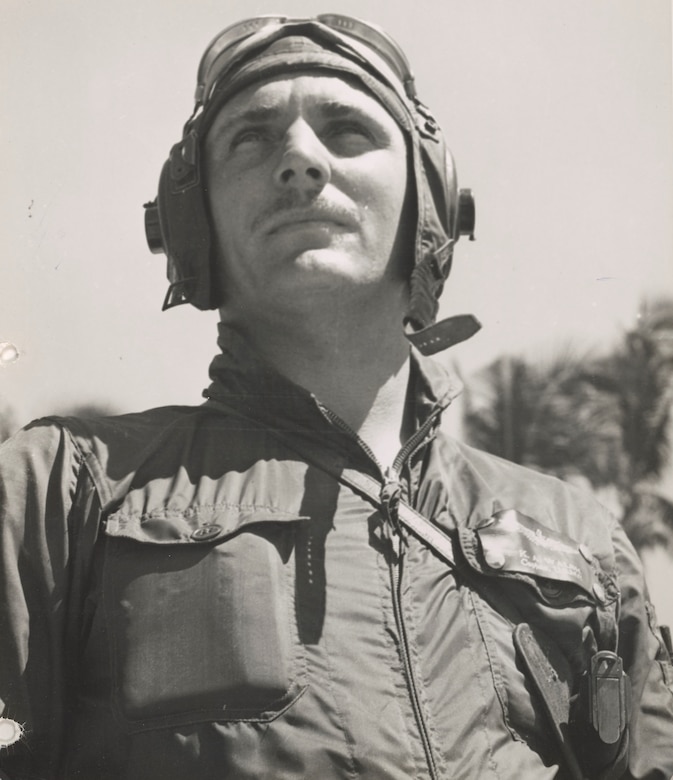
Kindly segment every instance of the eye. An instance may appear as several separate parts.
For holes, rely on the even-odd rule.
[[[322,134],[324,142],[334,151],[338,154],[347,155],[353,155],[363,153],[376,145],[373,132],[363,123],[353,120],[339,120],[331,123],[325,127]]]
[[[235,134],[231,141],[230,145],[231,149],[235,149],[249,145],[253,145],[263,143],[268,139],[268,133],[262,128],[244,128]]]
[[[370,136],[370,131],[360,122],[348,120],[331,123],[327,128],[327,132],[335,135],[344,134],[357,134],[366,136]]]

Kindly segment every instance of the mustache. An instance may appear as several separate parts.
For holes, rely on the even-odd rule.
[[[252,221],[252,230],[269,233],[286,224],[312,220],[332,221],[345,226],[354,228],[358,226],[360,222],[359,214],[355,209],[320,196],[310,199],[295,192],[286,192],[279,196]]]

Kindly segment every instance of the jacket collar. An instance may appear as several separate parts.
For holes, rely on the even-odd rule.
[[[218,345],[221,351],[212,361],[209,371],[211,383],[203,393],[209,402],[225,406],[233,412],[271,427],[315,432],[327,428],[333,431],[333,426],[325,416],[320,401],[309,391],[286,378],[254,352],[242,335],[229,326],[218,323]],[[411,346],[411,371],[407,402],[412,404],[416,427],[420,427],[430,415],[439,414],[460,393],[462,386],[459,380],[436,361],[424,356]]]

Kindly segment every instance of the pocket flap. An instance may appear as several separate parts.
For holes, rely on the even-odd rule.
[[[515,510],[511,509],[497,512],[476,530],[486,563],[491,569],[516,572],[574,584],[591,593],[595,577],[588,552],[583,555],[579,544],[569,537],[546,527],[529,517]]]
[[[131,539],[139,542],[153,544],[180,544],[189,543],[198,544],[221,541],[254,524],[265,523],[285,523],[305,520],[309,518],[297,514],[266,507],[256,507],[227,504],[228,505],[198,506],[177,510],[166,509],[155,510],[148,514],[129,513],[122,508],[107,518],[105,532],[108,536]]]
[[[577,599],[593,604],[610,605],[620,597],[615,574],[602,569],[598,560],[585,545],[579,543],[571,537],[541,524],[532,518],[514,509],[498,511],[472,528],[459,529],[460,546],[470,568],[482,575],[502,581],[519,581],[532,587],[545,602],[557,607],[571,604]]]

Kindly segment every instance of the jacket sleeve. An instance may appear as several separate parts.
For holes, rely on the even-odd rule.
[[[15,780],[26,778],[55,778],[66,720],[67,668],[75,659],[67,654],[72,589],[76,578],[71,552],[85,537],[74,516],[74,508],[81,500],[82,457],[68,431],[49,421],[37,421],[0,446],[0,727],[0,774]]]
[[[619,626],[620,631],[619,650],[632,685],[632,714],[630,726],[630,752],[628,780],[671,780],[673,776],[673,671],[668,653],[663,643],[644,580],[642,567],[637,554],[620,526],[616,523],[613,534],[622,599]]]

